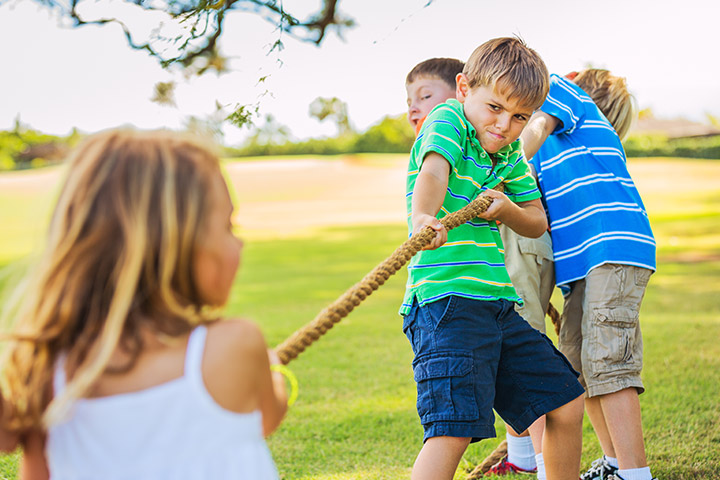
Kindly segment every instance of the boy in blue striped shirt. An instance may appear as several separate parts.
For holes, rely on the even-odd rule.
[[[596,460],[582,479],[650,480],[652,476],[646,461],[638,396],[644,389],[640,376],[642,365],[642,341],[639,323],[639,310],[649,277],[655,269],[655,242],[642,200],[628,172],[621,139],[627,132],[634,116],[634,104],[623,79],[605,70],[588,69],[566,78],[551,74],[550,90],[545,102],[533,116],[521,136],[525,153],[536,169],[549,216],[555,265],[556,283],[565,291],[565,303],[560,326],[559,348],[582,374],[581,381],[586,389],[585,406],[604,453],[603,458]]]

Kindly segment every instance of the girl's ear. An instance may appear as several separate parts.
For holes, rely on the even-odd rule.
[[[467,77],[464,73],[459,73],[456,77],[456,97],[462,104],[465,100],[469,91],[469,86]]]

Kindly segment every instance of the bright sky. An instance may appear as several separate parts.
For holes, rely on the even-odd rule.
[[[176,73],[164,71],[146,53],[129,49],[118,26],[62,28],[48,10],[29,0],[0,1],[0,129],[11,128],[18,114],[22,122],[47,133],[66,134],[75,126],[86,133],[130,123],[140,128],[179,128],[189,115],[203,116],[213,112],[216,100],[225,105],[255,103],[266,88],[273,94],[260,99],[261,114],[271,114],[298,138],[335,134],[334,125],[319,123],[308,116],[308,106],[317,96],[338,97],[347,103],[352,124],[362,130],[386,116],[404,113],[406,106],[404,77],[415,64],[430,57],[446,56],[466,60],[474,48],[489,38],[518,34],[543,57],[550,71],[562,74],[593,64],[625,77],[641,108],[651,108],[657,117],[683,117],[704,122],[706,112],[720,117],[720,58],[717,32],[720,9],[719,0],[542,0],[435,0],[425,8],[429,0],[339,0],[340,11],[354,18],[358,26],[345,32],[342,41],[331,31],[320,48],[284,36],[285,49],[278,56],[265,54],[278,35],[271,26],[251,14],[230,13],[222,41],[223,52],[232,58],[232,72],[219,77],[213,74],[188,80]],[[177,80],[177,108],[162,107],[150,102],[155,82]],[[284,0],[286,10],[314,11],[320,0]],[[231,126],[226,127],[226,143],[237,143],[248,133]],[[263,87],[255,85],[259,77],[270,75]]]

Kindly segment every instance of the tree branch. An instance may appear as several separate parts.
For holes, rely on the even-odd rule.
[[[171,39],[163,39],[157,34],[144,41],[138,40],[133,34],[128,24],[119,18],[114,17],[91,19],[84,18],[78,11],[78,7],[91,0],[71,0],[69,4],[60,0],[35,0],[36,2],[59,12],[61,18],[71,19],[73,28],[89,25],[103,25],[114,23],[120,26],[130,47],[136,50],[143,50],[157,59],[164,69],[177,63],[186,69],[191,68],[199,58],[207,62],[194,73],[203,74],[208,68],[216,68],[225,63],[215,61],[222,58],[219,52],[218,42],[223,32],[223,23],[229,10],[255,14],[297,39],[319,45],[325,37],[327,29],[335,26],[339,34],[340,29],[354,27],[354,20],[339,15],[337,8],[339,0],[323,0],[321,11],[304,21],[300,21],[292,14],[284,9],[282,2],[277,0],[166,0],[162,2],[155,0],[122,0],[147,12],[162,12],[185,27],[186,33]],[[177,46],[179,53],[166,55],[156,46],[161,41],[183,42]]]

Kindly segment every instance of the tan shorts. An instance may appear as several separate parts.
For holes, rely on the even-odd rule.
[[[515,289],[524,302],[522,306],[515,304],[516,311],[534,328],[544,333],[546,332],[545,321],[545,314],[555,285],[552,246],[550,234],[546,232],[539,238],[535,239],[521,236],[502,223],[499,228],[505,251],[505,261],[507,270]]]
[[[559,349],[570,361],[574,368],[582,373],[579,380],[586,389],[588,397],[612,393],[631,387],[637,388],[639,393],[645,391],[641,379],[643,346],[639,318],[640,307],[652,270],[633,266],[614,264],[605,264],[591,270],[586,278],[572,283],[570,293],[566,295],[561,321],[559,341]]]

